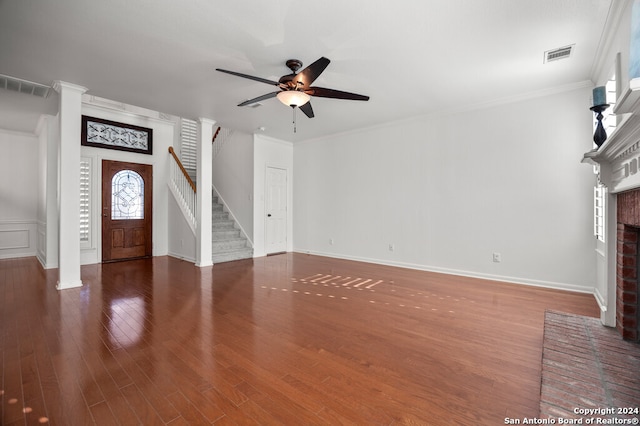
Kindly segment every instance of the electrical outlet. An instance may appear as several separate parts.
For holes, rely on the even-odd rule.
[[[334,244],[334,239],[332,238],[329,239],[329,244],[332,245]]]
[[[395,249],[395,245],[393,244],[389,244],[389,248],[388,246],[389,251],[394,251]]]
[[[498,263],[502,262],[501,261],[501,254],[496,252],[494,252],[493,255],[493,262]]]

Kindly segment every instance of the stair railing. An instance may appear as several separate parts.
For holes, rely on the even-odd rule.
[[[196,228],[196,188],[195,184],[188,174],[175,152],[172,146],[168,150],[175,161],[170,161],[170,186],[180,203],[184,213],[192,226],[192,230]]]
[[[225,128],[218,127],[212,139],[212,158],[216,158],[220,150],[224,144],[229,138],[232,133],[232,130]]]

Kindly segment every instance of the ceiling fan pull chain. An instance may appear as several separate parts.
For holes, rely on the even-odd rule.
[[[293,128],[295,134],[297,130],[296,115],[296,109],[295,105],[292,105],[293,115]]]

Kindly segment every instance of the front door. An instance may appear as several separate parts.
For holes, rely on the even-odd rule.
[[[102,165],[102,261],[105,262],[152,256],[152,166],[148,165],[114,161],[103,160]]]
[[[267,167],[266,178],[266,197],[265,201],[266,213],[266,237],[265,239],[266,253],[271,254],[285,252],[287,248],[287,170],[273,167]]]

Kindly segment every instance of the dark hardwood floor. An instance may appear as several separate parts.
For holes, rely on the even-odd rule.
[[[518,418],[538,416],[544,315],[546,309],[591,316],[599,315],[592,295],[580,294],[298,254],[287,254],[197,268],[193,264],[167,257],[82,267],[83,288],[56,291],[57,270],[43,270],[35,258],[0,260],[0,381],[1,425],[41,424],[72,425],[96,424],[191,425],[203,424],[368,425],[414,424],[435,425],[503,425],[505,417]]]

